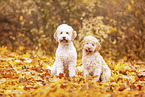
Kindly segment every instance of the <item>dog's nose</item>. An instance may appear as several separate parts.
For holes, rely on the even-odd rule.
[[[88,50],[91,50],[91,48],[88,48]]]
[[[62,37],[64,41],[66,38],[66,37]]]

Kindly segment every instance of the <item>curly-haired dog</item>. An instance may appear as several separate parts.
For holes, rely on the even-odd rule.
[[[56,74],[58,77],[59,73],[68,73],[70,77],[75,76],[76,74],[76,66],[77,54],[75,46],[74,46],[72,41],[74,40],[77,35],[76,31],[74,31],[72,27],[66,24],[62,24],[59,26],[58,27],[55,33],[54,32],[54,37],[59,43],[58,47],[56,51],[56,58],[51,70],[52,75],[53,74]]]
[[[99,42],[95,37],[91,36],[87,36],[87,38],[86,36],[82,42],[83,54],[82,60],[82,64],[84,68],[84,74],[85,78],[87,74],[88,75],[94,76],[98,75],[98,77],[94,79],[96,79],[96,81],[102,80],[100,81],[104,82],[108,81],[111,75],[111,71],[110,69],[103,58],[98,51],[99,51],[99,50],[101,46]]]

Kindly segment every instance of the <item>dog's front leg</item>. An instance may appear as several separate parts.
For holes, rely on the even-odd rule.
[[[69,70],[69,77],[72,77],[76,75],[76,63],[74,62],[70,62],[68,70]]]
[[[57,63],[57,75],[58,77],[60,73],[64,73],[64,69],[63,64],[61,61]]]
[[[110,71],[109,67],[105,67],[107,68],[104,68],[102,74],[101,73],[101,78],[102,82],[104,82],[108,81],[111,75],[111,69]]]
[[[84,77],[87,78],[85,77],[89,75],[89,71],[88,70],[84,68]]]
[[[56,74],[56,63],[55,61],[52,67],[51,72],[52,74]]]
[[[98,77],[94,79],[97,81],[99,81],[100,77],[102,71],[101,68],[97,68],[99,69],[95,69],[94,76],[97,75],[98,75]]]

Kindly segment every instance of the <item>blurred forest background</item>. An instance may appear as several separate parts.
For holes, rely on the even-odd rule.
[[[74,42],[77,49],[78,55],[81,59],[81,45],[80,43],[84,37],[88,35],[92,35],[99,39],[101,43],[102,47],[100,52],[105,58],[109,58],[117,60],[122,58],[132,60],[136,59],[137,60],[145,60],[145,0],[0,0],[0,46],[7,46],[9,50],[19,52],[19,51],[23,53],[30,52],[33,54],[54,56],[58,43],[54,40],[53,35],[58,25],[65,23],[70,25],[76,30],[78,35]]]

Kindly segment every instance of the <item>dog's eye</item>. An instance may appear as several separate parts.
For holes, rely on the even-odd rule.
[[[61,35],[63,32],[60,32]]]
[[[66,34],[69,34],[69,32],[66,32]]]
[[[91,45],[94,46],[94,44]]]

